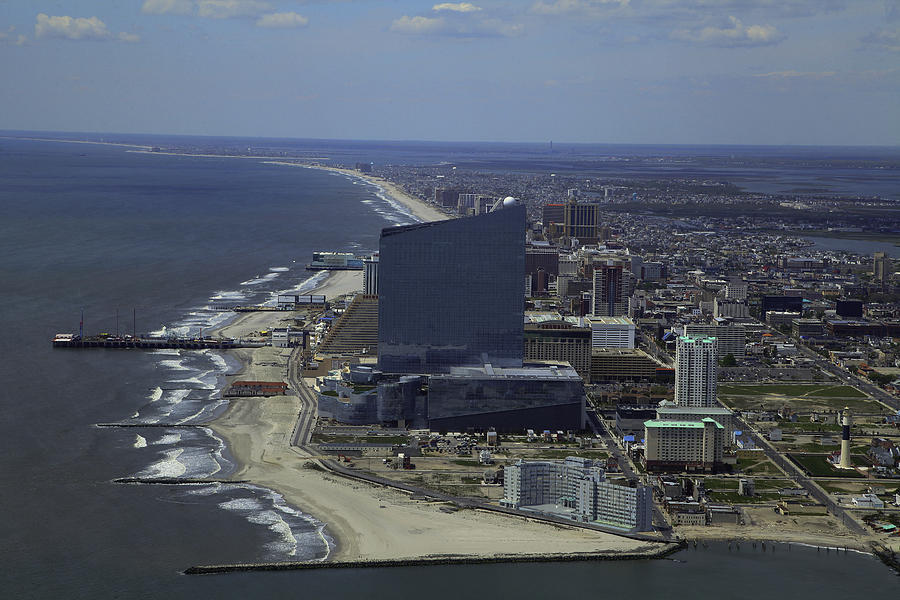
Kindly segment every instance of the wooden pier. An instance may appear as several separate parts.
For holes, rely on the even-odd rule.
[[[188,349],[192,350],[213,349],[222,350],[251,347],[262,347],[268,345],[264,342],[237,340],[233,339],[161,338],[62,338],[58,336],[52,340],[53,348],[67,348],[80,349],[91,348],[114,349],[144,349],[148,350],[161,349]]]

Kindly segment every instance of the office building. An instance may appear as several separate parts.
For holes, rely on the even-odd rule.
[[[793,319],[791,325],[791,333],[794,337],[801,338],[819,338],[824,336],[825,329],[823,321],[816,319]]]
[[[605,479],[604,471],[591,460],[577,457],[567,457],[564,462],[536,461],[519,461],[515,464],[507,466],[504,471],[504,497],[500,504],[513,508],[549,514],[584,522],[592,522],[629,532],[652,531],[652,488],[645,486],[630,487],[611,483]]]
[[[526,313],[524,331],[524,357],[526,361],[551,361],[569,363],[586,382],[589,378],[591,361],[591,329],[585,326],[579,317],[563,317],[549,313]]]
[[[555,277],[559,274],[559,253],[557,248],[544,245],[529,245],[525,250],[525,273],[533,276],[540,271],[544,272]]]
[[[746,301],[748,294],[748,284],[739,278],[731,278],[724,288],[724,296],[726,300]]]
[[[746,318],[750,316],[748,305],[744,301],[723,299],[716,297],[713,302],[714,303],[713,314],[715,318],[727,317],[734,318]]]
[[[600,205],[596,203],[579,203],[574,196],[569,198],[564,207],[564,222],[563,235],[571,239],[576,239],[582,244],[596,244],[599,239],[600,217]]]
[[[542,208],[542,223],[545,229],[545,230],[550,228],[551,224],[557,224],[561,226],[565,220],[565,203],[551,203],[549,204],[545,204]]]
[[[798,312],[770,311],[766,313],[765,321],[768,325],[776,327],[785,326],[783,325],[790,326],[794,320],[801,318],[802,313]]]
[[[683,328],[683,335],[690,337],[714,337],[716,340],[717,352],[720,359],[730,354],[737,360],[743,360],[746,356],[746,333],[744,325],[734,324],[686,324]]]
[[[690,471],[715,472],[721,469],[723,463],[724,427],[713,419],[708,417],[700,421],[672,421],[652,420],[645,422],[645,463],[648,471]]]
[[[369,295],[377,295],[377,278],[379,257],[377,253],[364,259],[363,264],[364,268],[363,275],[363,282],[364,294]]]
[[[676,349],[675,384],[675,403],[680,406],[701,407],[717,406],[717,377],[718,371],[716,338],[707,337],[695,338],[687,336],[678,337]]]
[[[842,299],[836,301],[836,313],[840,319],[862,319],[863,315],[863,304],[862,300],[854,299]]]
[[[508,198],[501,207],[485,215],[389,228],[381,232],[378,278],[379,306],[379,367],[383,372],[406,373],[442,373],[454,366],[491,364],[497,367],[518,367],[522,366],[524,303],[523,298],[525,206]]]
[[[435,188],[434,195],[434,202],[442,207],[456,209],[458,205],[459,191],[450,189],[439,188]]]
[[[603,264],[596,267],[593,272],[593,298],[592,315],[597,316],[625,316],[628,312],[628,301],[635,289],[636,279],[632,273],[620,265]]]
[[[770,311],[783,312],[801,313],[803,306],[803,300],[802,296],[793,295],[791,296],[784,295],[784,296],[767,295],[762,297],[761,306],[761,316],[765,318]]]
[[[500,368],[487,364],[481,367],[453,367],[449,373],[432,375],[428,380],[427,418],[429,427],[433,430],[455,431],[495,429],[499,432],[522,432],[528,429],[541,430],[582,430],[585,425],[585,398],[583,380],[573,368],[561,366],[518,368]]]
[[[624,317],[594,316],[585,319],[591,330],[591,344],[593,348],[635,348],[635,324],[630,318]]]
[[[875,252],[873,260],[873,273],[875,281],[879,282],[883,284],[889,282],[893,272],[892,263],[891,258],[884,252]]]
[[[591,348],[590,381],[593,384],[630,381],[648,381],[671,382],[673,377],[672,369],[665,366],[640,349],[615,348]]]

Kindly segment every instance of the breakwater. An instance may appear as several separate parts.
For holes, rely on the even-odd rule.
[[[193,566],[183,572],[189,575],[212,574],[253,571],[280,571],[326,569],[388,568],[418,566],[463,565],[510,563],[586,562],[590,562],[657,559],[662,558],[687,547],[686,541],[666,543],[659,549],[645,552],[615,553],[602,554],[596,553],[582,553],[531,555],[507,555],[485,556],[443,555],[398,559],[379,559],[352,561],[323,561],[244,563]]]

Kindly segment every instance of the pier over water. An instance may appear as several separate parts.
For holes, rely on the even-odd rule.
[[[134,337],[130,336],[122,337],[92,336],[83,338],[73,334],[59,334],[51,340],[54,348],[71,348],[75,349],[94,348],[123,349],[193,349],[197,350],[208,349],[228,349],[266,346],[266,342],[240,340],[225,338]]]

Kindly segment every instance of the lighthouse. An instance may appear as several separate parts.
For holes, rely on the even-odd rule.
[[[852,467],[850,456],[850,429],[852,420],[849,407],[845,407],[842,413],[842,427],[841,450],[841,454],[839,467],[842,469],[851,469]]]

